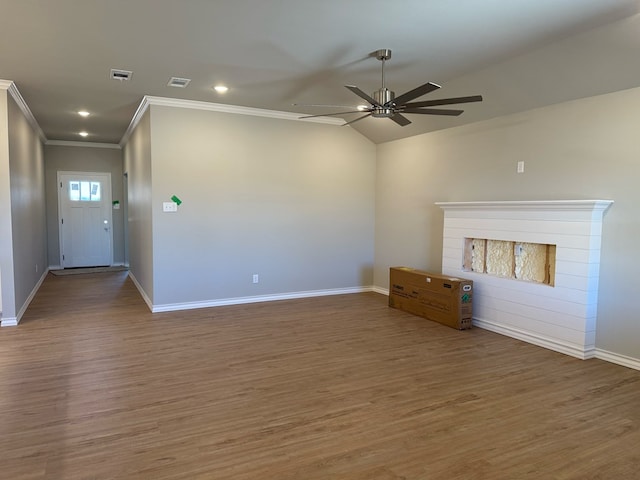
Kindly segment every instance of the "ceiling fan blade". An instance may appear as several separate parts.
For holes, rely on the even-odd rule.
[[[389,118],[401,126],[405,126],[410,124],[412,123],[409,119],[398,113],[396,113],[393,116],[389,117]]]
[[[380,104],[375,100],[360,89],[356,86],[350,85],[346,85],[345,87],[357,95],[361,98],[365,100],[369,103],[373,105],[380,106]]]
[[[386,103],[385,106],[391,103],[400,106],[409,101],[422,96],[435,90],[442,88],[437,84],[430,82],[428,82],[407,92],[397,97],[391,101]]]
[[[483,97],[480,95],[474,95],[476,96],[471,96],[451,98],[439,99],[417,102],[407,103],[403,106],[412,108],[417,107],[427,107],[443,105],[447,105],[464,103],[479,102],[483,100]]]
[[[352,105],[346,105],[324,104],[305,104],[293,103],[292,106],[307,107],[320,107],[341,108],[357,108],[356,106]]]
[[[373,114],[371,113],[366,114],[368,115],[364,115],[342,125],[342,126],[346,126],[354,123],[363,119],[371,116]]]
[[[350,111],[331,113],[320,114],[314,115],[310,115],[298,117],[298,119],[303,119],[319,117],[334,116],[347,114],[354,113],[361,113],[364,111],[360,110],[353,110],[355,111]]]
[[[457,116],[463,113],[463,110],[448,110],[442,109],[420,108],[406,108],[401,110],[402,113],[417,114],[440,115],[453,116]]]

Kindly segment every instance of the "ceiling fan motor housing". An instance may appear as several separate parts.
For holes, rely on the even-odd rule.
[[[380,89],[373,92],[372,98],[376,101],[378,105],[373,105],[372,116],[376,118],[388,118],[393,116],[395,112],[394,111],[392,102],[395,96],[395,93],[385,87]]]

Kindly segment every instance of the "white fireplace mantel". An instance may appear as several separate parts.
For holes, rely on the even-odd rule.
[[[594,357],[602,223],[603,214],[614,201],[608,200],[546,200],[542,201],[509,201],[441,202],[435,203],[445,211],[442,266],[443,274],[474,280],[474,325],[583,359]],[[477,238],[556,245],[555,286],[498,277],[463,270],[465,238]]]
[[[484,201],[462,202],[436,202],[436,204],[446,211],[451,210],[491,210],[498,211],[502,210],[506,211],[515,210],[536,210],[543,211],[547,210],[566,211],[582,210],[603,212],[614,202],[611,200],[530,200],[526,201]]]

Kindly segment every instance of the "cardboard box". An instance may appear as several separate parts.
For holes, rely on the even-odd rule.
[[[431,273],[406,267],[392,267],[390,273],[389,307],[390,306],[460,330],[472,328],[472,309],[473,281]]]

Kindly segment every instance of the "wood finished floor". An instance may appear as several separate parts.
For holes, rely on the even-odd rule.
[[[640,479],[640,372],[597,360],[582,361],[479,329],[460,332],[387,307],[385,296],[369,293],[206,309],[151,315],[125,272],[59,277],[49,275],[17,328],[0,330],[0,478],[13,480],[52,479],[216,479],[383,480],[406,479]]]

